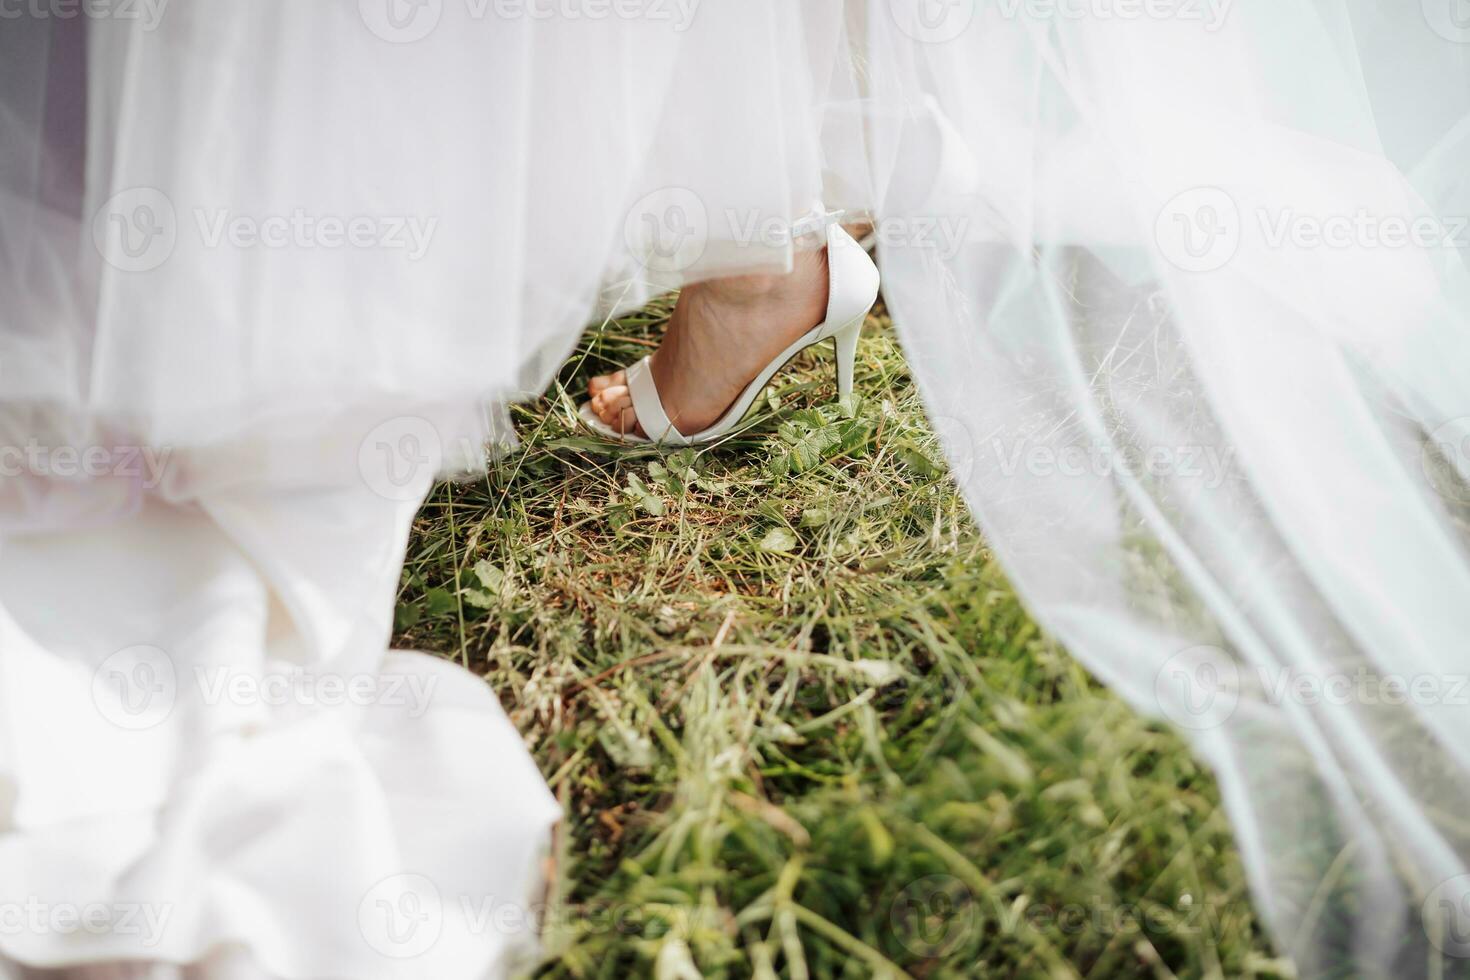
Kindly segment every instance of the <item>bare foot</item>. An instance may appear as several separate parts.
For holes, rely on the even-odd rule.
[[[775,356],[825,318],[828,293],[826,249],[795,254],[793,271],[789,274],[730,277],[694,284],[681,291],[663,340],[651,359],[651,374],[670,422],[684,435],[700,432],[718,420],[746,387]],[[590,379],[589,388],[594,412],[615,431],[647,436],[638,424],[623,370]]]

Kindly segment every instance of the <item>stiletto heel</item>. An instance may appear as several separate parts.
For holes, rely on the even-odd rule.
[[[864,319],[860,318],[851,322],[838,333],[834,335],[835,363],[839,401],[848,402],[852,394],[856,351]]]
[[[588,401],[578,411],[584,425],[613,442],[688,445],[707,443],[727,435],[742,420],[768,382],[795,355],[806,348],[831,338],[835,342],[838,394],[843,400],[851,396],[856,346],[864,318],[876,300],[880,275],[870,256],[838,224],[830,224],[827,229],[828,301],[825,319],[780,353],[751,381],[721,417],[705,430],[688,436],[679,431],[669,419],[657,391],[647,357],[626,368],[627,384],[637,419],[648,438],[615,431],[598,417]]]

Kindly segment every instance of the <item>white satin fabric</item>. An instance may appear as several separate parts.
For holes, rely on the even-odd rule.
[[[0,806],[0,947],[11,960],[44,966],[144,959],[156,965],[100,976],[182,976],[164,965],[208,963],[197,975],[258,977],[497,976],[534,950],[535,911],[543,896],[550,827],[561,815],[516,732],[480,679],[434,656],[385,651],[401,559],[417,500],[392,503],[362,487],[225,492],[182,505],[150,497],[135,513],[97,527],[10,537],[0,552],[0,779],[10,792]]]
[[[0,935],[0,956],[41,967],[120,958],[287,976],[493,975],[522,938],[444,924],[442,962],[382,955],[356,918],[363,889],[408,867],[442,893],[525,895],[537,886],[532,857],[554,812],[505,720],[467,674],[382,650],[407,521],[433,470],[464,470],[503,432],[493,405],[541,387],[590,318],[686,280],[787,266],[793,222],[812,202],[877,217],[885,294],[958,480],[1033,615],[1130,703],[1181,727],[1218,774],[1264,921],[1303,975],[1454,974],[1470,951],[1464,638],[1470,629],[1470,339],[1463,217],[1470,214],[1470,33],[1451,2],[899,0],[610,5],[174,0],[156,22],[22,18],[0,33],[0,443],[106,449],[100,475],[30,461],[0,481],[0,864],[38,895],[113,902],[135,893],[185,895],[165,941],[150,948],[109,935]],[[89,671],[138,644],[170,650],[182,675],[206,665],[262,675],[305,666],[441,677],[453,710],[243,711],[189,700],[141,734],[99,729]],[[155,480],[115,462],[133,446],[169,451]],[[430,898],[413,876],[381,907],[408,911]],[[1418,221],[1444,234],[1390,242],[1389,227]]]

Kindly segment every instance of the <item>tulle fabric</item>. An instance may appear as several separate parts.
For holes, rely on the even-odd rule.
[[[886,296],[955,469],[991,543],[1032,611],[1070,650],[1136,706],[1181,725],[1218,774],[1260,909],[1278,944],[1306,975],[1410,976],[1464,968],[1467,736],[1465,630],[1470,627],[1470,582],[1464,516],[1470,399],[1470,332],[1464,237],[1445,245],[1466,209],[1463,151],[1470,85],[1465,44],[1437,31],[1431,6],[1274,2],[1229,4],[1215,23],[1206,4],[1164,4],[1150,17],[1006,17],[998,6],[919,25],[956,34],[941,44],[892,18],[872,16],[867,34],[875,102],[902,105],[930,97],[915,121],[874,131],[883,216],[963,215],[967,234],[951,255],[900,239],[881,252]],[[1366,228],[1324,243],[1279,236],[1284,221],[1322,225],[1362,215]],[[1428,248],[1371,238],[1381,225],[1424,218],[1439,230]],[[945,176],[910,195],[913,147],[935,146],[930,169]]]
[[[401,34],[379,14],[419,9],[402,2],[240,5],[193,1],[170,6],[155,26],[113,17],[88,22],[83,52],[78,21],[23,20],[2,42],[12,75],[3,115],[5,223],[0,239],[8,329],[0,340],[6,400],[43,405],[58,426],[110,420],[147,444],[189,448],[255,435],[269,453],[409,408],[443,425],[450,446],[488,435],[455,415],[459,405],[538,390],[595,310],[629,306],[689,279],[789,266],[791,247],[762,237],[746,244],[720,232],[679,253],[683,220],[705,227],[727,211],[780,220],[809,207],[822,194],[806,34],[798,5],[711,5],[686,25],[678,3],[654,3],[648,16],[545,19],[498,14],[504,3],[434,3],[429,35]],[[300,476],[301,460],[288,457],[285,471]],[[356,246],[345,227],[361,220]]]
[[[294,662],[400,664],[382,650],[391,578],[427,472],[472,466],[484,441],[505,438],[493,406],[542,385],[588,320],[672,286],[713,275],[785,268],[800,242],[783,235],[816,199],[851,216],[876,215],[884,292],[958,480],[1029,608],[1085,664],[1138,708],[1180,726],[1218,774],[1258,903],[1275,941],[1305,975],[1453,975],[1466,961],[1467,668],[1470,337],[1464,242],[1384,246],[1359,228],[1325,246],[1277,232],[1303,223],[1432,219],[1450,233],[1470,207],[1463,152],[1470,137],[1469,35],[1451,6],[1263,0],[1145,4],[718,2],[643,5],[643,16],[517,18],[447,1],[385,20],[376,4],[175,2],[152,30],[118,20],[87,24],[85,46],[60,22],[26,21],[0,36],[0,428],[8,441],[170,449],[163,479],[27,472],[0,485],[4,562],[37,588],[61,555],[88,556],[108,582],[144,527],[163,576],[172,541],[235,584],[179,603],[186,658],[270,666],[275,622],[292,622]],[[54,783],[57,746],[36,747],[24,702],[0,726],[0,849],[42,894],[70,883],[104,896],[181,871],[232,882],[231,862],[197,843],[231,825],[224,808],[189,806],[240,757],[240,732],[164,729],[116,770],[86,758],[99,788],[73,800]],[[317,805],[285,806],[283,771],[378,772],[385,794],[346,790],[330,811],[382,844],[333,859],[358,885],[426,831],[421,812],[397,819],[392,800],[434,793],[405,783],[408,734],[375,756],[350,733],[399,722],[367,715],[322,740],[281,718],[251,722],[302,753],[297,770],[254,767],[264,839],[315,841]],[[232,948],[271,976],[319,976],[321,948],[286,940],[246,907],[340,910],[346,894],[298,896],[282,876],[261,876],[193,917],[165,949],[27,945],[0,934],[0,954],[38,967],[118,957],[187,965]],[[80,689],[34,698],[47,674],[131,644],[123,625],[161,600],[124,590],[121,605],[74,618],[100,635],[80,646],[0,592],[10,638],[0,650],[0,695],[85,712]],[[240,246],[208,237],[221,211],[255,220],[300,208],[317,217],[435,220],[423,247]],[[463,796],[452,828],[503,812],[516,846],[467,837],[416,859],[430,878],[453,852],[484,856],[467,874],[525,892],[535,881],[524,856],[550,811],[515,812],[477,782],[503,765],[487,755],[483,772],[444,774]],[[342,564],[313,561],[284,531],[315,521],[323,551],[354,536],[373,575],[328,587]],[[210,638],[233,593],[275,596],[289,613]],[[463,720],[519,774],[529,766],[488,703]],[[129,838],[133,863],[86,862],[90,818]],[[493,973],[507,944],[479,937],[443,977]],[[342,943],[338,975],[396,975],[369,943]],[[164,253],[123,247],[165,219]],[[437,745],[430,715],[411,737]]]
[[[119,17],[15,19],[0,34],[0,640],[0,976],[494,978],[531,964],[551,830],[560,813],[515,731],[479,678],[437,659],[386,649],[409,521],[436,473],[465,473],[504,438],[503,404],[543,386],[589,320],[695,278],[790,267],[791,238],[704,232],[725,212],[786,221],[822,197],[812,43],[837,58],[837,36],[809,37],[801,8],[779,3],[710,7],[694,31],[675,2],[637,18],[505,16],[492,4],[233,3],[185,0],[151,23]],[[317,693],[344,687],[361,693],[324,705]],[[415,38],[415,9],[433,15],[428,34]]]

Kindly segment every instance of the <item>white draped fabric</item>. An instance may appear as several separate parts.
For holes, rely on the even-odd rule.
[[[876,132],[877,187],[906,188],[915,140],[943,147],[925,199],[878,199],[880,215],[964,215],[964,244],[947,255],[905,243],[882,252],[887,298],[968,498],[1028,607],[1070,650],[1131,703],[1182,726],[1218,775],[1261,913],[1302,973],[1414,977],[1465,968],[1469,712],[1470,566],[1465,522],[1470,467],[1470,298],[1465,141],[1470,131],[1470,33],[1409,4],[1273,2],[1163,5],[1151,16],[1005,17],[1006,4],[984,5],[969,22],[929,22],[960,33],[946,43],[917,43],[891,19],[872,18],[868,56],[878,103],[932,96],[919,122]]]
[[[183,976],[485,976],[501,973],[529,944],[528,929],[487,929],[452,910],[465,894],[532,902],[554,806],[511,727],[477,680],[454,667],[385,648],[408,522],[433,473],[473,467],[484,441],[507,437],[496,404],[540,389],[591,318],[687,280],[787,266],[794,222],[813,204],[876,217],[885,294],[955,472],[987,536],[1037,620],[1130,703],[1182,728],[1218,775],[1264,921],[1303,974],[1453,975],[1470,952],[1469,698],[1470,517],[1470,171],[1470,25],[1454,0],[1057,0],[713,0],[622,3],[179,0],[62,18],[41,3],[0,25],[0,824],[0,900],[173,909],[157,930],[0,930],[0,971],[138,960]],[[335,707],[249,696],[271,678],[365,678],[378,697]],[[427,952],[374,916],[428,908],[440,930]],[[219,678],[245,677],[240,697],[220,694]]]

